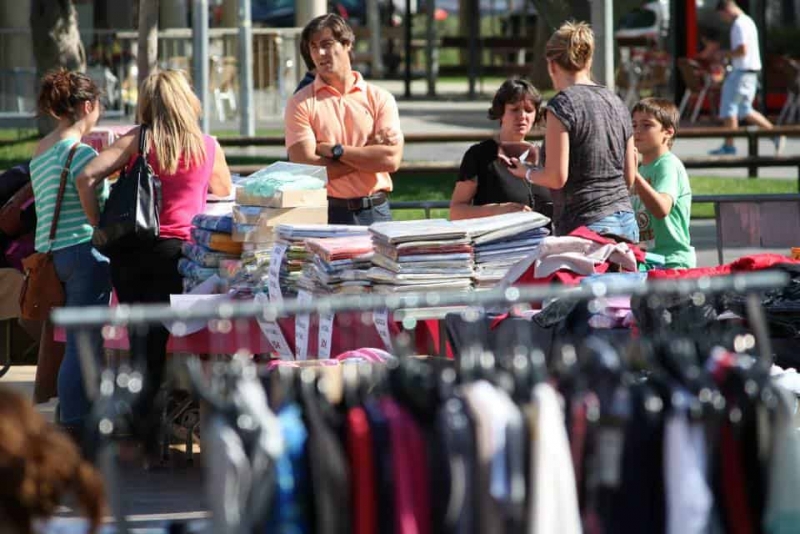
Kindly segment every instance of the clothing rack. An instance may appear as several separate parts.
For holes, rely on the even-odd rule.
[[[288,300],[263,304],[252,301],[238,301],[210,306],[198,306],[177,311],[168,305],[120,305],[115,307],[99,306],[76,308],[59,308],[53,312],[52,319],[55,324],[67,328],[82,328],[112,325],[142,325],[170,321],[229,319],[259,317],[268,320],[283,317],[314,313],[324,314],[351,311],[367,311],[386,310],[399,313],[399,320],[411,310],[427,307],[465,307],[506,306],[564,298],[583,300],[607,296],[686,295],[694,293],[712,294],[728,291],[751,293],[783,287],[788,283],[789,277],[784,273],[772,271],[688,279],[653,280],[642,283],[619,282],[609,283],[598,281],[574,287],[556,286],[515,286],[476,292],[433,292],[390,295],[326,296],[307,302]]]
[[[770,361],[769,336],[758,294],[763,291],[785,286],[789,279],[785,273],[770,271],[752,273],[678,280],[659,280],[632,283],[616,281],[612,283],[592,282],[575,287],[551,286],[506,287],[482,292],[464,293],[449,292],[399,295],[373,295],[322,297],[311,302],[292,300],[263,303],[234,301],[214,306],[203,306],[177,311],[166,305],[149,305],[56,309],[52,317],[57,326],[77,329],[78,333],[102,326],[148,325],[164,321],[225,320],[252,318],[274,319],[305,314],[329,314],[342,312],[390,310],[396,320],[402,321],[404,317],[413,317],[417,310],[428,307],[449,308],[455,311],[524,307],[528,303],[564,299],[583,301],[612,296],[649,296],[664,295],[689,296],[698,294],[709,295],[730,291],[748,295],[748,320],[754,332],[762,362]],[[126,380],[124,387],[111,370],[101,370],[95,358],[88,356],[88,336],[78,336],[82,345],[81,361],[89,397],[95,400],[95,416],[99,429],[99,444],[98,457],[111,489],[110,498],[120,533],[128,532],[122,501],[114,488],[117,477],[115,464],[116,446],[110,441],[120,396],[130,401],[141,388],[141,381]],[[184,367],[197,394],[217,410],[226,410],[227,405],[215,391],[204,386],[197,362],[189,359]],[[253,367],[234,358],[229,377],[233,381]]]

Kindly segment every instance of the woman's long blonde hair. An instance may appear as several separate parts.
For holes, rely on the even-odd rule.
[[[184,73],[177,70],[161,70],[152,74],[145,79],[139,91],[138,106],[138,122],[149,126],[151,132],[150,147],[155,150],[160,168],[171,175],[178,170],[181,156],[186,166],[201,164],[206,156],[203,135],[198,122],[201,114],[201,103],[192,90]]]

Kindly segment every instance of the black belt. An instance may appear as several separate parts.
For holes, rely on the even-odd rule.
[[[758,74],[762,71],[759,70],[749,69],[737,69],[735,70],[739,72],[746,73]]]
[[[388,196],[386,192],[381,191],[370,196],[347,199],[328,197],[329,207],[345,208],[351,211],[356,211],[367,210],[382,205],[388,201]]]

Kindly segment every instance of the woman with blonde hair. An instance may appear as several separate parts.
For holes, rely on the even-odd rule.
[[[545,51],[550,76],[557,93],[546,105],[547,120],[543,153],[544,167],[536,170],[514,159],[513,174],[534,184],[551,188],[554,208],[553,224],[556,235],[565,235],[581,226],[586,226],[598,233],[615,236],[633,242],[638,242],[638,228],[630,201],[629,190],[635,177],[637,165],[630,114],[620,98],[606,87],[596,84],[590,76],[594,49],[594,35],[589,25],[583,22],[566,22],[549,39]]]
[[[198,125],[202,106],[182,71],[164,70],[151,74],[142,84],[139,90],[137,122],[145,127],[145,145],[146,159],[161,182],[160,236],[156,243],[115,253],[111,257],[111,275],[114,288],[121,303],[169,303],[170,294],[182,294],[182,280],[177,268],[183,242],[190,240],[191,219],[204,210],[208,193],[225,196],[231,192],[231,177],[223,151],[215,139],[203,133]],[[85,215],[94,226],[98,223],[100,210],[94,195],[95,188],[114,172],[133,163],[138,153],[142,128],[137,126],[88,164],[77,180]],[[135,354],[146,354],[146,382],[138,412],[143,415],[150,411],[163,377],[168,331],[161,325],[151,325],[145,335],[131,335],[131,351]]]

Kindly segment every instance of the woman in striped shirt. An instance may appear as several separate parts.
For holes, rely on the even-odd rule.
[[[66,307],[108,305],[111,292],[109,260],[91,246],[93,228],[83,211],[74,179],[97,154],[93,148],[80,142],[81,137],[90,131],[98,121],[101,111],[100,90],[90,78],[82,74],[61,69],[50,73],[42,81],[38,102],[39,112],[54,117],[57,121],[57,127],[38,143],[30,167],[37,217],[35,247],[38,252],[52,251],[56,271],[65,288]],[[59,371],[57,388],[60,406],[60,424],[75,437],[80,436],[90,408],[84,389],[75,332],[67,332],[65,355]],[[54,214],[61,175],[74,146],[75,150],[66,179],[66,186],[57,223],[55,238],[51,243],[49,235]],[[103,345],[100,330],[91,332],[93,348],[99,356]],[[101,187],[96,190],[99,201],[103,202],[107,196],[107,187]]]

